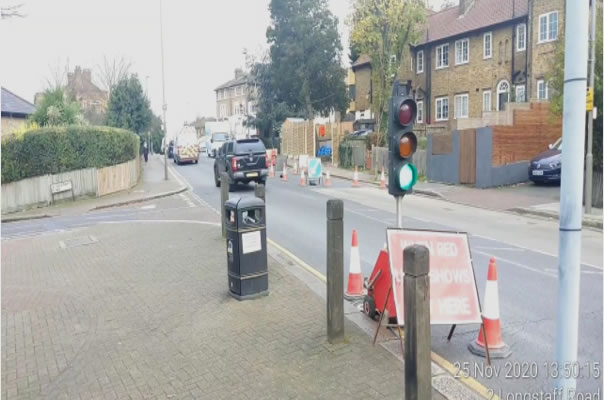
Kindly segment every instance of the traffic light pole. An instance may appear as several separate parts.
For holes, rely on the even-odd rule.
[[[396,208],[397,224],[397,228],[402,228],[402,205],[403,197],[401,196],[397,196],[395,197],[396,203]]]
[[[577,365],[580,286],[581,240],[582,227],[583,161],[584,152],[586,103],[585,98],[587,78],[588,34],[589,3],[585,1],[566,2],[566,12],[564,78],[564,92],[563,103],[564,111],[563,122],[562,177],[560,191],[560,218],[558,290],[556,328],[556,360],[560,371],[557,387],[562,393],[562,399],[569,399],[576,388],[576,376],[566,373],[569,369],[573,370]]]

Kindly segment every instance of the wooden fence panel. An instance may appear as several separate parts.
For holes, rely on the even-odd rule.
[[[448,154],[452,152],[452,135],[448,134],[433,134],[432,137],[432,155],[444,155]]]

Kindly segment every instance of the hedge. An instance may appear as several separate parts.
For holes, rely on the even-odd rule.
[[[2,139],[1,154],[1,175],[2,183],[6,183],[37,176],[52,174],[87,168],[98,168],[127,162],[135,158],[139,150],[139,139],[137,135],[129,131],[116,128],[97,126],[75,126],[70,126],[41,128],[25,132],[21,137],[9,136]]]

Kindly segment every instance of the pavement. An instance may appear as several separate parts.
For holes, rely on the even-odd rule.
[[[559,220],[559,213],[560,187],[551,185],[545,186],[537,186],[532,183],[524,183],[502,187],[483,189],[462,185],[453,185],[435,182],[426,182],[418,181],[413,189],[414,193],[438,198],[452,202],[492,210],[513,212],[525,215]],[[601,208],[592,208],[592,214],[583,214],[583,226],[603,230],[603,212]],[[352,180],[355,171],[336,167],[329,164],[324,167],[329,171],[331,176]],[[372,184],[379,185],[380,176],[373,173],[359,171],[359,181]]]
[[[348,399],[352,398],[403,399],[404,368],[396,335],[384,328],[375,347],[371,341],[376,324],[347,303],[346,343],[330,345],[326,337],[325,284],[278,246],[270,245],[268,259],[270,295],[251,301],[239,302],[228,295],[226,255],[217,214],[213,209],[182,192],[175,196],[164,196],[139,204],[126,204],[124,195],[114,209],[86,212],[98,218],[95,223],[19,236],[2,238],[2,399],[56,398],[61,399],[161,399],[234,398],[257,399]],[[478,397],[438,366],[433,366],[434,387],[432,399]],[[149,189],[151,184],[151,168],[146,169],[143,187]],[[74,211],[67,206],[56,218],[66,220]],[[135,209],[139,211],[136,218],[119,218]],[[138,203],[141,197],[133,193],[131,200]],[[436,388],[449,395],[444,397]]]
[[[77,216],[94,210],[136,203],[150,200],[184,192],[188,187],[172,179],[164,180],[164,172],[163,155],[150,155],[147,163],[142,162],[142,171],[141,178],[138,184],[130,189],[113,194],[95,198],[82,198],[75,201],[65,200],[48,207],[34,209],[8,214],[2,214],[1,218],[2,222],[7,222],[63,216]]]
[[[491,256],[497,257],[503,338],[514,352],[509,359],[494,361],[496,368],[528,361],[543,365],[554,360],[554,340],[556,307],[557,257],[557,223],[444,201],[436,197],[409,196],[405,199],[403,224],[408,228],[469,231],[477,286],[480,294],[484,293],[488,262]],[[331,198],[342,198],[345,204],[345,244],[350,243],[351,228],[359,231],[361,263],[364,276],[371,272],[377,253],[384,243],[384,229],[394,223],[393,202],[384,190],[362,183],[360,188],[351,188],[350,181],[334,178],[332,187],[299,186],[297,177],[292,174],[288,183],[272,177],[266,188],[270,272],[280,266],[312,290],[302,294],[301,299],[312,298],[324,305],[325,237],[325,201]],[[189,191],[147,202],[91,211],[79,216],[66,216],[2,224],[2,244],[21,242],[23,248],[38,250],[37,239],[119,224],[145,227],[139,231],[129,231],[123,241],[143,250],[127,254],[136,264],[139,256],[151,263],[162,261],[167,271],[182,263],[179,229],[166,229],[176,223],[183,228],[204,225],[201,221],[213,221],[211,211],[197,217],[195,213],[219,208],[219,190],[213,185],[212,160],[202,156],[198,165],[169,166],[172,173]],[[540,393],[553,386],[550,376],[541,371],[536,379],[509,379],[503,376],[488,377],[477,372],[486,362],[467,352],[467,344],[476,339],[478,326],[460,325],[451,341],[446,341],[449,326],[432,326],[433,386],[448,398],[474,398],[478,392],[488,399],[490,393]],[[583,230],[582,237],[581,296],[579,357],[580,363],[601,362],[602,346],[602,232]],[[31,273],[11,282],[28,296],[34,298],[21,283],[33,279],[52,281],[48,271],[31,271],[30,253],[21,250],[19,261]],[[347,307],[347,316],[370,341],[376,325],[353,307]],[[162,243],[152,240],[147,247],[133,243],[132,237],[146,243],[146,233],[155,224],[166,228]],[[389,331],[381,330],[391,335],[380,340],[380,346],[400,359],[400,345]],[[601,386],[601,376],[597,379],[578,379],[580,391],[590,392]],[[127,289],[101,286],[108,295],[122,295],[138,287],[131,283]],[[238,186],[230,196],[253,196],[253,185]],[[463,366],[469,366],[473,371],[468,379],[451,377]],[[197,265],[206,265],[206,252],[187,259]],[[196,232],[187,243],[194,249],[199,238],[206,238],[202,232]],[[168,286],[177,291],[171,282],[180,276],[166,275]],[[77,268],[71,268],[74,274],[89,261],[83,257]],[[70,243],[83,243],[79,236],[73,241],[63,240],[67,251]],[[335,369],[346,368],[345,363],[329,362]],[[12,253],[4,251],[1,262],[7,263]],[[174,309],[174,313],[194,319],[187,312]],[[170,255],[163,257],[155,251],[158,246]],[[148,396],[180,398],[174,391],[162,396]],[[371,371],[374,366],[361,363],[359,368]],[[79,277],[64,277],[66,286]],[[324,314],[318,314],[317,319],[324,329]],[[345,266],[349,260],[349,247],[345,246]],[[216,264],[213,268],[223,272],[227,268]],[[57,311],[66,315],[70,312],[68,307]],[[92,263],[100,256],[95,253],[91,258]],[[271,276],[271,289],[277,285]],[[2,285],[7,284],[5,269]],[[143,351],[136,347],[132,352],[139,353]],[[122,393],[122,397],[138,397]],[[152,325],[150,335],[156,334]],[[153,320],[152,315],[143,318]],[[112,254],[113,248],[105,253]]]

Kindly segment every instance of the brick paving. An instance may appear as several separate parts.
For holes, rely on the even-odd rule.
[[[239,302],[228,296],[225,250],[218,226],[182,222],[106,224],[64,232],[2,241],[2,398],[7,400],[36,398],[81,399],[199,399],[271,399],[298,398],[302,399],[403,398],[403,365],[381,346],[372,347],[370,338],[357,327],[346,321],[347,343],[334,346],[327,344],[325,333],[325,304],[317,295],[269,256],[270,295],[253,301]],[[91,243],[71,246],[76,238],[88,238]],[[191,208],[189,221],[199,220],[201,215]]]

